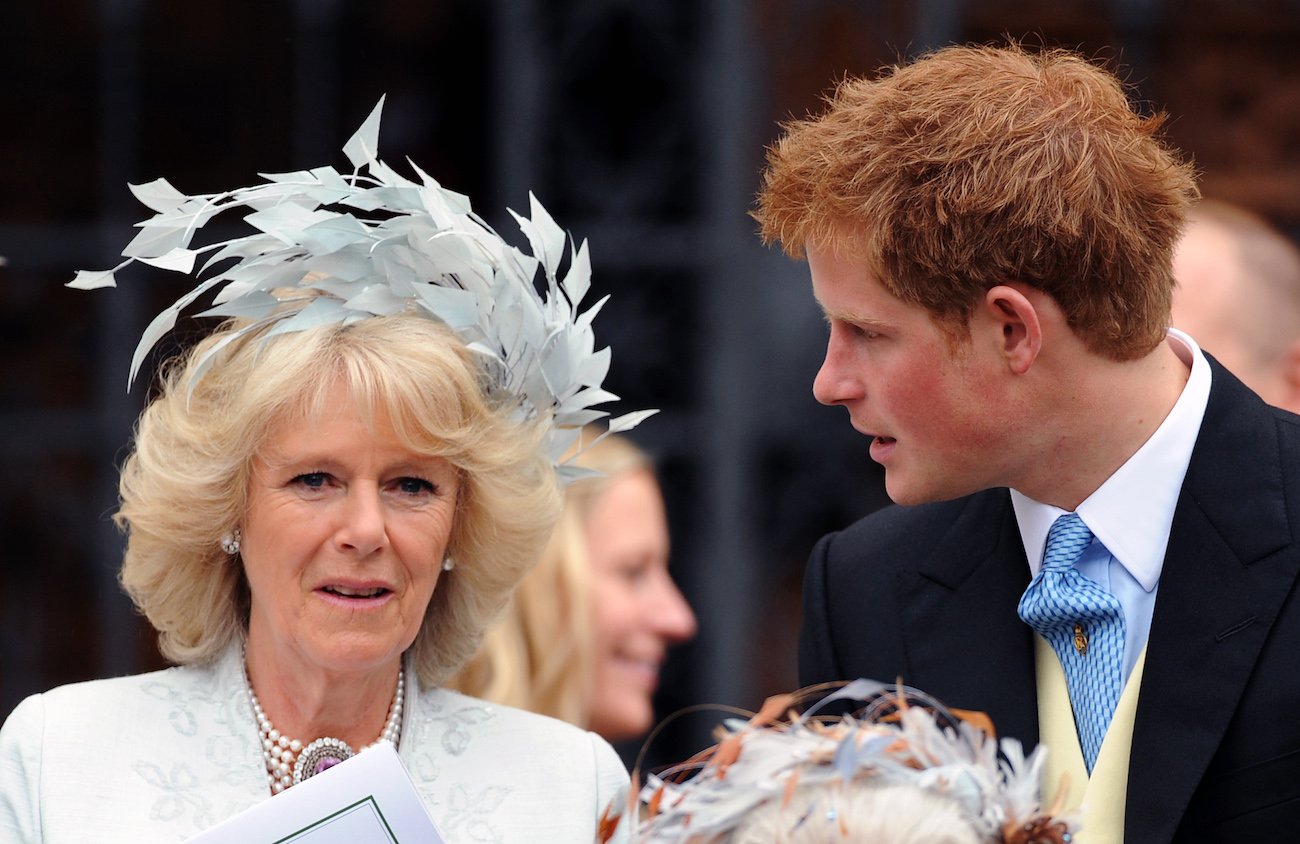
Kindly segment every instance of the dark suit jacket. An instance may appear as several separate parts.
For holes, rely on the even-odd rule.
[[[1214,361],[1208,405],[1175,512],[1154,611],[1134,730],[1125,821],[1126,840],[1138,844],[1171,842],[1300,841],[1300,597],[1295,586],[1300,565],[1300,417],[1267,406]],[[913,507],[890,507],[822,540],[813,553],[806,575],[799,675],[802,685],[860,677],[889,681],[899,678],[954,707],[986,711],[1000,731],[1032,746],[1039,741],[1032,634],[1015,611],[1030,574],[1008,492],[997,488],[954,501]]]

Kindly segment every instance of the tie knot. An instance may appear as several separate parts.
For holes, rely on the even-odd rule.
[[[1060,572],[1072,567],[1092,541],[1093,534],[1076,513],[1067,513],[1057,518],[1049,530],[1042,567],[1044,571]]]

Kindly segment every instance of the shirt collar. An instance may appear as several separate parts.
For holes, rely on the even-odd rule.
[[[1171,327],[1168,342],[1183,363],[1191,366],[1190,376],[1176,404],[1151,437],[1093,493],[1078,506],[1077,513],[1106,549],[1148,593],[1157,585],[1162,569],[1174,511],[1209,397],[1211,376],[1209,365],[1199,347],[1191,337]],[[1041,566],[1048,530],[1055,519],[1066,511],[1031,499],[1012,489],[1011,496],[1031,572],[1035,575]]]

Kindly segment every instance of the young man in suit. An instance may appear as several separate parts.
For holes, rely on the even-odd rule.
[[[1300,828],[1300,595],[1300,418],[1268,406],[1169,324],[1174,244],[1197,191],[1191,169],[1157,138],[1162,119],[1136,113],[1116,77],[1071,53],[1010,47],[948,47],[871,80],[845,81],[821,116],[791,123],[771,151],[756,213],[765,239],[809,260],[814,294],[827,316],[831,337],[813,392],[822,403],[844,406],[886,473],[886,488],[896,504],[820,541],[808,565],[800,656],[801,682],[901,678],[953,706],[986,711],[1003,734],[1050,746],[1052,781],[1070,772],[1072,801],[1084,803],[1086,842],[1285,840]]]

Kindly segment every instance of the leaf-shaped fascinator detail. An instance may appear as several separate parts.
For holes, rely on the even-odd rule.
[[[1027,755],[1018,740],[992,736],[990,723],[984,714],[950,710],[916,689],[861,679],[845,684],[825,684],[770,699],[757,715],[725,718],[717,731],[718,743],[685,762],[647,776],[639,797],[644,812],[626,812],[624,816],[639,816],[632,839],[640,844],[670,844],[725,840],[764,807],[786,810],[780,829],[784,835],[808,824],[827,840],[894,840],[878,828],[884,819],[870,812],[896,810],[882,803],[866,811],[854,806],[849,789],[898,788],[931,793],[957,812],[956,817],[982,841],[1004,844],[1069,844],[1077,827],[1075,818],[1042,801],[1040,794],[1046,750],[1040,746]],[[852,713],[833,717],[819,714],[826,705],[860,701]],[[639,760],[632,781],[640,780]],[[815,700],[798,715],[796,708]]]
[[[174,326],[181,311],[211,292],[213,305],[197,316],[238,317],[249,322],[227,340],[258,331],[265,338],[288,332],[416,310],[448,325],[469,348],[482,355],[494,391],[515,405],[523,420],[549,414],[552,424],[550,454],[562,481],[589,473],[567,463],[583,449],[571,450],[584,426],[609,415],[595,406],[618,398],[600,388],[611,363],[608,347],[596,351],[592,322],[608,296],[581,310],[592,279],[587,242],[574,243],[530,192],[529,216],[511,212],[528,242],[531,255],[507,243],[471,209],[468,197],[446,189],[410,161],[419,182],[402,177],[377,157],[383,97],[343,149],[354,169],[345,175],[330,167],[263,175],[265,183],[213,194],[185,195],[162,178],[130,189],[154,213],[122,252],[126,260],[108,271],[79,271],[68,287],[87,289],[116,286],[116,273],[135,262],[197,277],[194,287],[151,321],[135,350],[128,379],[128,390],[150,350]],[[254,233],[196,247],[195,234],[217,216],[237,208]],[[656,411],[636,411],[608,421],[610,431],[628,430]],[[199,378],[220,348],[212,348],[197,370]]]

